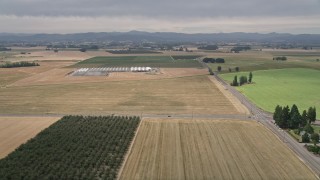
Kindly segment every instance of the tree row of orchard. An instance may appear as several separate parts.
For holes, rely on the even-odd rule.
[[[34,62],[20,61],[22,62],[7,62],[4,64],[0,65],[0,68],[8,68],[23,67],[38,66],[40,66],[38,63]]]
[[[253,75],[251,71],[248,76],[249,77],[245,76],[240,76],[239,80],[238,82],[238,77],[237,75],[235,76],[233,82],[229,85],[234,86],[241,86],[248,83],[252,83],[252,81]]]
[[[202,60],[204,63],[225,63],[225,60],[222,58],[215,58],[217,59],[213,58],[209,58],[207,57]]]
[[[66,116],[40,133],[34,138],[22,145],[12,153],[0,161],[0,177],[4,179],[116,179],[117,174],[126,153],[133,138],[140,121],[140,117],[106,116]]]

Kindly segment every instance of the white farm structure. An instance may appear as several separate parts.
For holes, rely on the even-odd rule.
[[[148,72],[152,71],[152,68],[150,67],[104,67],[100,68],[82,68],[78,69],[71,74],[73,76],[106,76],[110,73],[115,72]]]

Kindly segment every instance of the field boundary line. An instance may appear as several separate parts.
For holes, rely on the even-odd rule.
[[[122,174],[124,168],[129,157],[132,152],[132,149],[139,131],[143,120],[141,116],[141,119],[137,128],[135,134],[134,138],[133,138],[128,150],[126,154],[123,162],[120,169],[119,170],[116,180],[120,180],[120,178]]]

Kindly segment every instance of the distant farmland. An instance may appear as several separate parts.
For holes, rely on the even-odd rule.
[[[128,67],[132,66],[137,67],[143,67],[150,66],[148,67],[169,68],[201,68],[202,66],[198,61],[191,59],[183,59],[175,60],[169,56],[116,56],[112,57],[96,57],[85,60],[78,63],[72,66],[73,67]]]
[[[177,180],[192,179],[286,179],[316,179],[313,173],[297,158],[295,154],[274,135],[260,124],[254,121],[226,120],[163,120],[165,119],[153,120],[143,120],[138,133],[131,152],[120,178],[125,180],[130,179],[173,179]]]
[[[318,109],[320,109],[320,98],[319,94],[320,90],[320,70],[304,69],[299,69],[280,69],[276,70],[256,71],[253,72],[253,80],[254,84],[246,85],[236,88],[241,92],[257,105],[267,111],[273,112],[277,104],[278,105],[287,105],[291,106],[295,103],[299,108],[299,109],[302,114],[302,110],[309,108],[310,106],[314,106]],[[244,75],[248,76],[249,72],[240,72],[238,73],[225,74],[221,75],[225,80],[231,82],[236,74],[239,78],[239,76]],[[319,118],[319,113],[317,117]]]

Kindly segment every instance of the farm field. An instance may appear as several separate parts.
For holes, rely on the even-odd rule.
[[[102,116],[96,117],[90,116],[88,117],[80,116],[66,116],[45,130],[40,133],[34,138],[30,140],[5,158],[0,160],[0,175],[1,179],[116,179],[117,173],[136,131],[140,121],[139,117]]]
[[[156,73],[148,73],[140,72],[142,73],[130,72],[115,72],[111,73],[107,76],[86,76],[76,77],[67,75],[75,69],[65,68],[54,68],[47,71],[35,74],[34,75],[22,78],[11,79],[12,81],[6,83],[6,85],[15,86],[43,85],[56,84],[63,84],[86,83],[98,82],[121,81],[144,80],[157,79],[161,79],[181,77],[203,75],[207,75],[208,73],[207,69],[191,68],[162,68]],[[10,77],[14,78],[20,74],[15,73],[11,73],[14,74]],[[10,72],[9,74],[4,74],[4,79],[9,76]],[[2,78],[0,76],[0,83]]]
[[[47,72],[56,69],[61,69],[65,66],[67,66],[71,64],[70,62],[39,62],[40,66],[33,67],[29,67],[9,68],[0,68],[0,87],[2,87],[10,85],[15,82],[21,80]],[[42,78],[48,78],[47,76],[43,77],[42,75]],[[65,76],[65,74],[62,75]]]
[[[119,179],[316,179],[315,175],[298,159],[296,155],[271,132],[260,124],[254,121],[226,120],[210,120],[146,119],[143,120],[127,161],[121,174]]]
[[[110,56],[106,57],[96,57],[82,61],[78,63],[71,67],[123,67],[123,66],[127,67],[136,66],[134,67],[139,67],[144,66],[142,67],[150,66],[148,67],[169,68],[202,68],[202,66],[198,61],[191,59],[174,60],[172,57],[168,56],[115,56],[111,57]]]
[[[320,51],[305,51],[301,52],[289,51],[247,51],[249,52],[233,53],[207,53],[206,56],[216,58],[224,58],[226,62],[224,63],[207,63],[215,72],[218,66],[222,67],[221,73],[229,73],[229,67],[234,73],[235,67],[239,67],[241,71],[247,71],[264,70],[273,69],[296,68],[307,68],[316,69],[320,70],[320,62],[316,62],[316,59],[320,59]],[[287,56],[288,60],[284,62],[280,62],[271,60],[276,56]]]
[[[26,142],[30,139],[32,138],[39,133],[39,132],[48,127],[59,119],[60,118],[54,117],[0,117],[0,159],[3,158],[22,144]]]
[[[277,104],[282,106],[287,105],[291,107],[294,103],[297,105],[301,113],[305,109],[309,108],[310,106],[314,106],[318,109],[320,109],[320,97],[318,94],[320,91],[320,70],[305,69],[300,68],[296,69],[281,69],[277,70],[257,71],[253,71],[253,80],[254,84],[247,85],[236,88],[253,102],[260,107],[267,111],[273,112]],[[248,76],[249,72],[241,72],[237,73],[233,73],[220,75],[229,82],[231,82],[236,74],[239,78],[239,76],[244,75]],[[316,117],[319,118],[319,113]]]
[[[108,114],[112,113],[131,114],[149,113],[164,114],[170,113],[185,114],[217,114],[241,114],[230,101],[207,76],[198,76],[186,77],[167,79],[132,81],[105,82],[97,83],[64,84],[50,85],[8,86],[10,87],[0,89],[0,114],[42,114],[46,113],[63,114]]]
[[[10,53],[14,55],[5,58],[4,60],[9,61],[35,61],[33,60],[42,61],[78,61],[83,60],[97,56],[106,56],[111,55],[110,53],[103,51],[93,51],[81,52],[77,50],[67,51],[65,51],[53,52],[53,50],[49,51],[44,51],[45,47],[43,50],[37,49],[39,50],[28,50],[26,51],[22,49],[23,50],[16,50]],[[31,54],[20,54],[20,52],[27,52]]]

